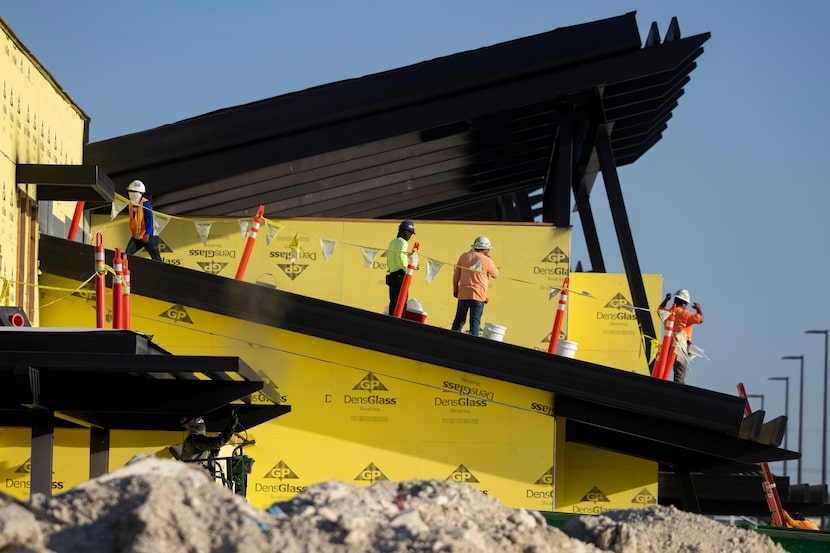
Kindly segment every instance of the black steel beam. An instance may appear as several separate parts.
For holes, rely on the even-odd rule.
[[[98,165],[63,165],[41,164],[16,164],[16,182],[22,184],[37,184],[37,200],[74,201],[84,201],[93,204],[100,204],[111,203],[114,198],[115,185],[108,175]]]
[[[636,309],[635,313],[644,338],[643,345],[648,355],[652,339],[658,339],[654,326],[639,264],[630,225],[627,214],[612,149],[610,145],[608,131],[602,127],[597,137],[597,151],[610,209],[615,228],[621,255],[627,280],[632,297],[632,301]]]

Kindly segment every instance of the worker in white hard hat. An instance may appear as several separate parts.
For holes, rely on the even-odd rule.
[[[673,369],[673,380],[677,383],[684,383],[691,355],[690,348],[692,341],[692,333],[694,325],[703,323],[704,319],[700,304],[696,302],[692,304],[696,314],[686,309],[690,301],[690,295],[687,289],[680,289],[675,292],[673,306],[674,312],[673,339],[672,343],[676,353]],[[672,294],[668,292],[658,309],[665,311]]]
[[[144,196],[146,188],[143,182],[139,180],[133,180],[127,187],[128,194],[130,199],[129,208],[129,217],[131,236],[124,253],[132,255],[144,247],[153,260],[162,261],[159,251],[159,239],[155,232],[153,211],[151,201]]]
[[[399,224],[397,233],[395,238],[390,241],[387,251],[387,264],[386,283],[388,287],[389,295],[389,301],[388,314],[393,316],[402,287],[409,260],[409,241],[415,233],[415,229],[413,221],[409,220],[404,220]]]
[[[470,335],[479,336],[481,319],[485,304],[489,302],[488,291],[490,278],[498,278],[499,270],[489,254],[491,249],[491,241],[485,236],[480,236],[475,239],[470,250],[462,254],[455,265],[452,282],[453,290],[453,296],[458,299],[456,314],[451,327],[453,331],[461,331],[466,321],[468,312],[470,321],[469,328]]]

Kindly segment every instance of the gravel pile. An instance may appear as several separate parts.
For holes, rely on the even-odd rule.
[[[137,459],[105,476],[93,479],[51,498],[36,493],[26,502],[4,495],[0,498],[0,553],[90,552],[103,553],[230,553],[234,552],[335,553],[445,552],[450,553],[586,553],[602,551],[621,553],[782,553],[786,551],[764,535],[751,530],[727,526],[707,518],[665,507],[612,511],[602,516],[573,518],[562,530],[549,526],[538,512],[508,507],[468,485],[441,480],[382,481],[362,488],[334,480],[310,486],[289,501],[277,503],[266,510],[258,509],[214,482],[204,470],[188,464],[150,457]]]

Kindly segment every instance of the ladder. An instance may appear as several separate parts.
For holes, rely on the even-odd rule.
[[[763,472],[764,481],[762,485],[764,493],[771,515],[774,526],[785,527],[786,525],[784,521],[783,509],[774,479],[767,462],[761,462],[760,465]],[[737,385],[739,394],[745,401],[745,415],[750,415],[752,412],[743,382]]]

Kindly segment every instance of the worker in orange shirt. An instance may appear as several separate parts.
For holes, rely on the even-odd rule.
[[[690,299],[690,295],[687,289],[680,289],[674,295],[674,305],[673,346],[676,352],[675,360],[673,366],[673,380],[677,383],[684,383],[690,359],[690,348],[692,341],[692,333],[694,325],[703,323],[704,319],[700,304],[696,302],[692,305],[696,314],[686,309]],[[668,292],[658,310],[665,310],[671,296]]]
[[[470,251],[461,254],[455,266],[452,283],[453,287],[453,295],[457,300],[457,311],[451,327],[452,331],[461,331],[469,311],[470,325],[470,335],[479,336],[480,330],[480,323],[485,304],[489,301],[488,294],[489,278],[498,278],[499,270],[490,256],[491,242],[486,236],[479,236],[475,240]]]

